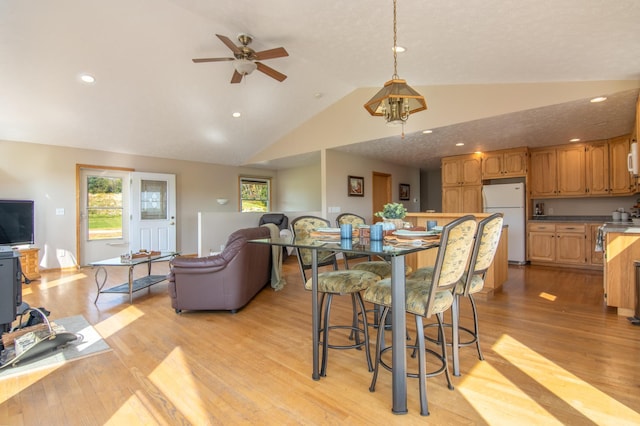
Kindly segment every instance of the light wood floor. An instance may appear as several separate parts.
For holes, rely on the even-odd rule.
[[[57,369],[0,380],[0,424],[20,425],[183,424],[423,424],[428,421],[434,424],[640,424],[640,327],[634,327],[602,304],[602,274],[535,267],[512,267],[505,288],[488,301],[478,301],[485,361],[478,361],[473,347],[461,350],[462,377],[454,377],[455,391],[449,391],[442,376],[427,380],[431,417],[420,417],[417,380],[408,379],[408,414],[400,416],[391,414],[391,374],[382,370],[374,394],[368,390],[371,377],[361,351],[330,351],[327,377],[315,382],[311,378],[310,293],[303,291],[295,257],[289,257],[284,265],[288,285],[278,293],[267,287],[240,313],[204,312],[177,314],[170,308],[165,282],[137,294],[131,306],[125,296],[104,294],[94,306],[96,290],[90,267],[76,272],[48,272],[25,289],[25,300],[33,306],[43,306],[51,311],[51,319],[81,314],[104,336],[112,351],[65,364]],[[344,300],[335,301],[333,318],[346,320],[351,306]],[[124,269],[111,269],[110,276],[124,280]],[[167,264],[154,265],[154,272],[167,271]],[[470,319],[466,303],[461,314]]]

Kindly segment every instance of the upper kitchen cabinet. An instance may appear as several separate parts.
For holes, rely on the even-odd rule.
[[[636,193],[636,185],[634,177],[628,170],[628,165],[627,160],[631,144],[629,136],[623,136],[608,140],[610,163],[610,171],[609,175],[610,181],[610,194],[618,196],[621,195],[630,195]]]
[[[481,190],[482,186],[481,163],[481,156],[477,154],[466,155],[442,158],[442,208],[444,213],[473,213],[482,211],[482,201]]]
[[[630,136],[626,136],[583,144],[564,145],[539,149],[531,149],[530,154],[531,163],[530,184],[532,198],[562,198],[613,195],[618,196],[635,194],[636,190],[636,184],[632,174],[627,171],[627,156],[630,151]]]
[[[607,140],[592,142],[587,144],[586,159],[586,181],[587,191],[589,195],[608,195],[610,190],[609,183],[609,146]]]
[[[513,149],[494,151],[484,153],[482,157],[482,180],[504,178],[521,177],[525,177],[527,172],[527,168],[528,149],[525,147]]]
[[[557,161],[557,196],[562,197],[584,196],[586,193],[586,150],[584,145],[580,144],[578,145],[571,145],[561,146],[556,149]]]
[[[545,149],[533,150],[530,152],[531,166],[530,185],[532,198],[545,198],[557,196],[557,158],[555,148]]]
[[[482,181],[481,168],[481,157],[478,153],[460,156],[448,157],[442,159],[442,186],[481,185]]]
[[[442,188],[442,209],[443,213],[475,213],[482,212],[482,185],[464,185],[462,186],[451,186]]]
[[[586,192],[585,153],[585,146],[581,144],[572,144],[536,150],[531,150],[531,193],[533,198],[567,197],[584,196]]]

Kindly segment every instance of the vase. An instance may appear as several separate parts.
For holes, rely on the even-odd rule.
[[[392,224],[394,229],[399,230],[399,229],[403,229],[404,225],[404,223],[403,219],[391,218],[384,218],[384,222],[389,223],[387,224]]]

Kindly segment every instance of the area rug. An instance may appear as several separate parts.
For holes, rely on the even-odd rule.
[[[56,350],[32,360],[26,360],[14,367],[8,366],[0,370],[0,380],[10,377],[43,369],[47,369],[59,366],[67,362],[102,353],[111,350],[108,344],[104,341],[100,335],[87,321],[82,315],[58,319],[51,319],[49,320],[63,327],[66,331],[76,333],[82,336],[81,338],[68,344],[66,347]]]

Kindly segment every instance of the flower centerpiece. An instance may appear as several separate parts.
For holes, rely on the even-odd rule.
[[[395,229],[401,229],[403,226],[403,220],[407,213],[407,210],[402,203],[388,203],[383,206],[383,210],[375,213],[375,216],[383,218],[385,222],[393,224]]]

